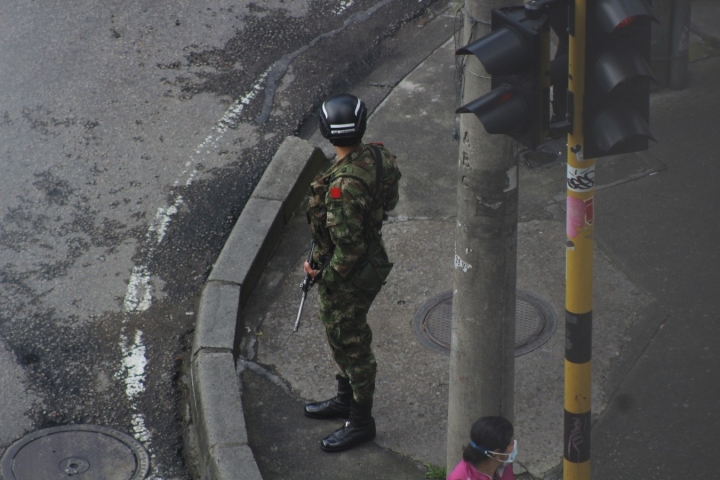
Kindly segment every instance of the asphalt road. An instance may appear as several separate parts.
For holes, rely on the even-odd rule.
[[[298,132],[324,97],[351,85],[393,49],[391,37],[404,23],[419,16],[433,0],[267,0],[262,2],[213,0],[201,3],[184,1],[7,2],[0,9],[0,421],[0,449],[35,430],[58,425],[89,423],[115,428],[140,440],[151,453],[151,477],[157,479],[192,479],[192,466],[185,461],[183,370],[192,334],[197,295],[234,222],[277,147],[286,136]]]
[[[720,232],[717,222],[709,220],[702,207],[720,202],[717,184],[720,173],[720,138],[717,134],[719,95],[716,80],[720,74],[720,56],[691,63],[689,87],[684,91],[658,94],[652,99],[652,130],[660,141],[649,150],[667,166],[666,171],[643,182],[629,183],[613,189],[614,198],[602,204],[603,230],[597,234],[598,244],[612,254],[638,285],[657,299],[627,334],[630,342],[623,364],[617,365],[616,391],[607,411],[593,428],[594,470],[598,478],[628,479],[642,478],[667,479],[681,473],[688,478],[718,478],[720,459],[714,450],[720,442],[720,414],[718,410],[718,351],[720,347],[719,298],[717,293],[720,256],[715,242]],[[695,459],[689,462],[678,461],[685,458]]]

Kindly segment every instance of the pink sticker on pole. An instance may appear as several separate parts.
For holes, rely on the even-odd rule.
[[[568,195],[567,200],[566,233],[569,238],[576,238],[580,232],[584,229],[585,225],[592,225],[594,220],[594,197],[584,201]]]
[[[594,215],[594,197],[584,201],[585,207],[585,222],[589,225],[593,225]]]
[[[584,201],[568,195],[567,200],[566,233],[569,238],[576,238],[579,232],[582,228],[584,224],[585,212],[585,205]]]

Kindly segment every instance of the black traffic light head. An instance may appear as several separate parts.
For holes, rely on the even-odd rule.
[[[646,0],[588,0],[587,7],[585,91],[583,102],[583,119],[585,144],[584,153],[585,158],[595,158],[622,153],[647,150],[649,138],[654,140],[649,128],[649,82],[656,80],[649,65],[650,57],[650,24],[655,18]]]
[[[456,55],[475,55],[492,78],[490,92],[458,108],[455,113],[474,113],[482,123],[488,133],[510,135],[519,142],[531,148],[537,147],[547,133],[550,112],[549,93],[549,29],[547,17],[528,18],[524,7],[510,7],[492,10],[492,32],[485,36],[457,50]]]
[[[606,33],[613,33],[618,27],[622,28],[635,20],[642,17],[657,21],[651,9],[646,0],[595,0],[589,7],[588,17],[592,17]]]
[[[530,119],[529,105],[527,101],[518,90],[508,85],[503,84],[488,93],[457,109],[455,113],[473,113],[480,119],[489,134],[513,134],[525,132]]]
[[[526,72],[531,61],[531,54],[533,39],[514,28],[508,26],[504,26],[494,30],[489,34],[457,50],[455,55],[466,55],[471,54],[476,56],[490,75],[522,74]]]

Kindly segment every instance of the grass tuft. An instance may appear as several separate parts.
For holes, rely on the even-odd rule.
[[[427,470],[424,475],[426,479],[441,480],[445,480],[447,473],[446,467],[444,467],[428,463],[423,463]]]

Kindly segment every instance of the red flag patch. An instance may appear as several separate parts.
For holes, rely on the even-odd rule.
[[[341,189],[337,187],[334,187],[330,188],[330,195],[332,199],[340,199],[342,196]]]

